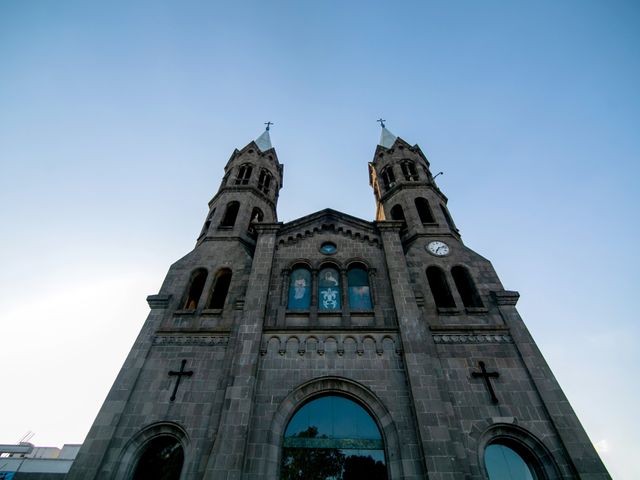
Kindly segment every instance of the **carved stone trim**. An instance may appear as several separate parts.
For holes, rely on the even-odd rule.
[[[153,345],[186,345],[209,346],[219,346],[226,347],[229,340],[229,336],[211,335],[156,335],[153,340]]]
[[[393,354],[402,355],[402,347],[400,337],[394,332],[368,332],[350,333],[328,332],[319,331],[307,332],[271,331],[263,335],[260,351],[261,355],[273,354],[286,355],[287,351],[287,345],[290,341],[297,343],[297,353],[302,356],[309,352],[322,356],[326,354],[325,344],[329,341],[334,341],[336,345],[336,354],[342,357],[345,353],[345,344],[349,339],[355,343],[355,355],[361,356],[372,347],[375,353],[380,356],[385,353],[384,344],[387,339],[393,343]]]
[[[502,333],[486,334],[462,334],[451,333],[447,334],[435,334],[433,337],[436,344],[457,344],[490,343],[512,343],[513,340],[509,334]]]
[[[155,295],[149,295],[146,299],[148,304],[151,309],[165,309],[168,307],[170,299],[171,299],[171,295],[163,295],[157,294]]]

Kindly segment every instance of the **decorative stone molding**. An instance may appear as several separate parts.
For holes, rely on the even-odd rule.
[[[213,335],[156,335],[153,340],[153,345],[186,345],[209,346],[219,346],[226,347],[229,340],[229,336]]]
[[[170,299],[171,299],[171,295],[164,295],[156,294],[154,295],[149,295],[146,299],[150,308],[152,309],[165,309],[168,307]]]
[[[498,305],[510,305],[514,306],[517,304],[520,294],[516,291],[509,291],[503,290],[501,291],[492,291],[491,294],[494,299]]]
[[[513,340],[509,334],[500,333],[490,334],[459,334],[452,333],[448,334],[435,334],[433,337],[436,344],[461,344],[484,343],[512,343]]]
[[[391,351],[396,355],[402,355],[402,349],[401,342],[396,332],[363,332],[359,333],[315,332],[270,331],[264,334],[261,345],[260,354],[264,356],[268,353],[277,353],[282,356],[286,355],[288,343],[297,343],[297,353],[302,356],[309,352],[322,356],[326,351],[326,343],[335,342],[337,355],[342,357],[345,353],[345,345],[352,341],[355,347],[353,353],[359,356],[364,355],[366,351],[371,350],[381,357],[385,352],[385,340],[391,342],[392,347]],[[387,348],[387,353],[391,349]]]
[[[278,240],[278,245],[281,246],[292,245],[305,238],[309,238],[326,231],[330,231],[353,239],[362,241],[374,246],[380,246],[378,238],[373,237],[368,233],[356,231],[350,228],[346,228],[335,223],[324,223],[318,226],[299,232],[294,235],[283,237]]]

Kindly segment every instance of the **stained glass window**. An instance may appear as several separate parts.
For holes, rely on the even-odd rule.
[[[319,272],[318,287],[318,296],[319,310],[324,311],[332,311],[341,309],[341,297],[340,274],[336,268],[324,268]]]
[[[485,450],[484,458],[489,480],[537,480],[538,477],[528,463],[516,452],[512,449],[502,444],[491,444]]]
[[[350,269],[347,275],[348,281],[349,304],[350,310],[370,310],[372,306],[369,283],[368,272],[363,268],[359,267],[355,267]]]
[[[311,297],[311,274],[309,270],[305,268],[298,268],[293,270],[290,277],[288,303],[288,308],[294,310],[308,310],[309,308]]]
[[[352,400],[338,396],[324,396],[311,401],[298,410],[289,423],[285,432],[281,468],[281,480],[306,479],[320,480],[351,479],[388,480],[382,437],[376,423],[366,410]]]
[[[335,244],[330,242],[327,242],[323,243],[320,249],[321,253],[326,254],[332,254],[336,252],[337,248]]]

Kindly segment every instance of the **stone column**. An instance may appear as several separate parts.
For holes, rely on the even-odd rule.
[[[275,236],[281,224],[255,224],[258,237],[251,272],[249,277],[243,315],[233,334],[234,353],[220,422],[204,478],[229,480],[241,478],[246,443],[248,439],[248,430],[254,398],[258,360],[262,336],[272,266],[275,249]]]
[[[423,460],[429,480],[446,480],[464,478],[467,473],[463,469],[467,462],[460,456],[464,454],[464,445],[458,428],[451,415],[452,407],[441,394],[446,391],[442,374],[442,368],[436,354],[435,345],[426,323],[421,317],[410,281],[409,272],[400,238],[400,231],[404,222],[400,221],[384,221],[375,223],[380,232],[387,264],[403,349],[404,360],[409,389],[415,409],[415,417],[420,444],[417,450],[421,452],[423,459],[412,459],[416,461]]]

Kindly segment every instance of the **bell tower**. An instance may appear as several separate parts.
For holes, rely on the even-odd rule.
[[[460,234],[447,208],[447,197],[439,190],[431,173],[429,161],[417,144],[412,146],[389,131],[384,124],[384,120],[380,119],[382,129],[380,139],[374,155],[373,161],[369,163],[369,182],[373,189],[376,202],[376,220],[396,220],[406,222],[401,234],[406,239],[420,234],[437,235],[448,234],[459,238]]]
[[[255,246],[256,234],[254,224],[264,222],[271,223],[277,221],[277,204],[279,192],[283,185],[283,166],[278,160],[276,152],[271,143],[269,128],[272,122],[267,122],[267,128],[258,138],[239,150],[233,152],[225,167],[225,173],[218,191],[209,202],[209,212],[197,241],[198,245],[208,240],[231,238],[237,239],[249,247]]]

